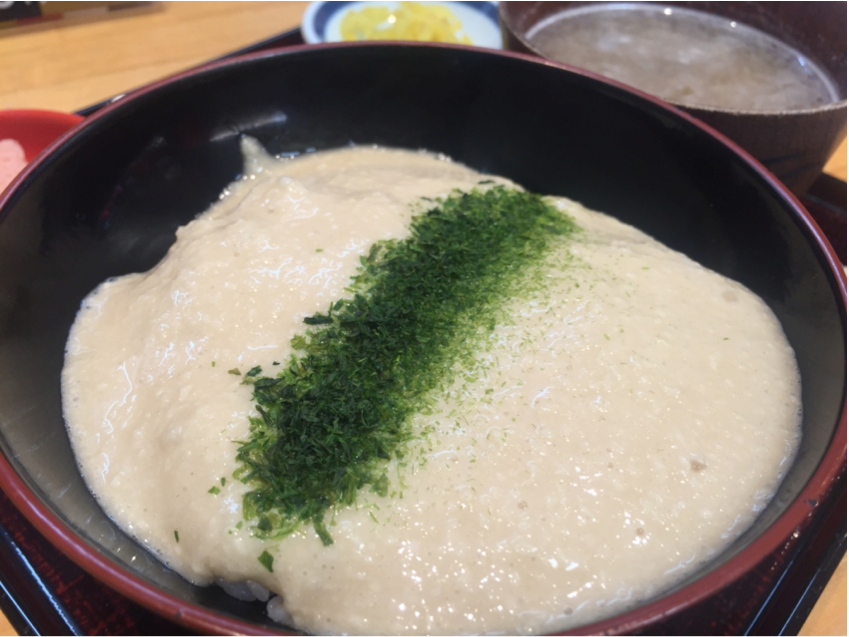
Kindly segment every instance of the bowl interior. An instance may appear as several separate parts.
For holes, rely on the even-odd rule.
[[[262,605],[235,601],[216,588],[198,588],[181,579],[120,531],[101,511],[79,476],[62,420],[59,377],[67,335],[82,298],[107,277],[147,270],[159,261],[174,241],[176,228],[204,210],[240,172],[239,135],[249,132],[274,153],[302,152],[351,144],[374,144],[442,152],[476,169],[506,176],[533,191],[570,197],[634,225],[703,264],[745,284],[761,296],[778,316],[797,355],[803,381],[804,431],[800,453],[775,498],[754,525],[714,565],[731,560],[775,524],[801,492],[823,458],[839,424],[845,397],[845,297],[830,256],[794,202],[763,172],[705,130],[660,104],[603,82],[533,60],[457,47],[370,44],[295,49],[222,63],[142,91],[105,109],[51,154],[31,169],[4,202],[0,241],[0,448],[15,474],[1,486],[29,501],[31,519],[39,516],[69,531],[61,547],[120,591],[166,613],[185,601],[185,620],[206,631],[225,630],[216,617],[241,622],[240,629],[272,629]],[[798,522],[785,518],[777,533],[788,535]]]

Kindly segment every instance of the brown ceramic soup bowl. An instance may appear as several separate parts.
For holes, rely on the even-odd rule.
[[[809,109],[775,112],[761,112],[675,104],[728,136],[772,171],[796,195],[803,194],[819,175],[824,165],[846,134],[847,60],[847,11],[845,2],[664,2],[662,6],[683,7],[703,11],[752,26],[783,41],[818,63],[834,80],[840,95],[840,101]],[[545,56],[525,35],[536,25],[564,11],[586,5],[598,5],[592,2],[499,2],[499,13],[505,49]]]
[[[82,299],[105,278],[151,269],[174,242],[176,228],[207,208],[241,171],[240,134],[254,135],[271,153],[290,153],[364,143],[441,152],[477,170],[503,175],[533,191],[570,197],[636,226],[706,266],[739,281],[760,295],[779,318],[799,360],[805,416],[801,447],[776,496],[751,527],[723,553],[680,585],[624,614],[576,631],[627,633],[651,627],[730,586],[806,525],[845,469],[846,437],[845,386],[846,278],[836,256],[806,212],[773,175],[710,128],[656,99],[534,57],[455,46],[370,43],[293,48],[218,62],[141,89],[102,109],[57,141],[17,178],[0,202],[0,486],[36,527],[64,553],[106,584],[143,605],[204,633],[268,633],[283,630],[268,619],[263,603],[239,602],[216,587],[198,588],[179,577],[119,529],[102,511],[83,483],[71,450],[62,418],[60,380],[66,338]]]

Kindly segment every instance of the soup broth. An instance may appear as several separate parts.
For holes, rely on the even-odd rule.
[[[775,38],[744,24],[703,12],[651,3],[596,3],[556,14],[534,26],[525,36],[546,57],[595,72],[676,104],[746,111],[786,111],[814,108],[840,100],[836,86],[815,62]]]

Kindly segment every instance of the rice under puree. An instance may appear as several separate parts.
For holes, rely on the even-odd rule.
[[[152,271],[105,282],[85,300],[69,336],[63,379],[64,408],[72,443],[86,481],[109,516],[181,574],[195,583],[252,580],[280,595],[294,625],[315,633],[387,633],[550,632],[621,612],[667,588],[708,560],[748,527],[772,496],[796,449],[801,419],[800,383],[794,355],[776,318],[755,294],[618,221],[563,198],[537,199],[555,232],[538,236],[545,250],[510,246],[524,266],[501,261],[495,277],[480,269],[487,303],[453,318],[455,327],[412,338],[427,374],[419,392],[415,376],[398,383],[387,374],[387,396],[397,398],[400,437],[365,466],[382,479],[364,483],[352,505],[330,494],[326,511],[284,514],[243,505],[259,487],[236,454],[259,435],[271,407],[258,407],[259,379],[302,373],[306,346],[342,327],[360,292],[351,279],[369,270],[377,244],[413,254],[428,224],[450,206],[524,195],[505,179],[481,175],[441,156],[378,148],[352,148],[279,161],[246,139],[245,173],[209,211],[179,230],[169,254]],[[448,343],[431,358],[427,339]],[[274,502],[310,504],[300,494]],[[365,427],[364,422],[339,424],[342,449],[345,427]]]

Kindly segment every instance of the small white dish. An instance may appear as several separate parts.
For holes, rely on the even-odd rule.
[[[348,12],[359,11],[368,6],[384,6],[392,10],[397,8],[400,3],[391,1],[318,1],[309,3],[302,20],[301,29],[304,40],[310,44],[344,41],[340,31],[342,21]],[[503,49],[497,10],[497,3],[486,1],[448,1],[444,2],[422,2],[422,4],[446,6],[458,19],[462,25],[461,33],[468,36],[474,46],[496,49]]]

